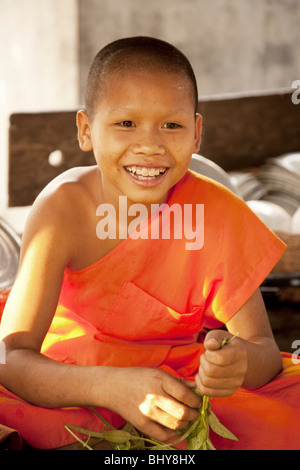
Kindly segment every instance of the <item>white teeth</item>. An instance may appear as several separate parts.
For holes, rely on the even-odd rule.
[[[144,178],[148,178],[153,179],[161,174],[165,173],[165,172],[167,168],[163,167],[152,168],[142,167],[133,166],[129,166],[124,168],[130,173],[140,178],[138,179]]]

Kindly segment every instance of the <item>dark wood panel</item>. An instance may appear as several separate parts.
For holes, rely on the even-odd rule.
[[[292,91],[288,90],[265,94],[238,95],[200,101],[198,110],[203,116],[203,138],[200,153],[218,164],[226,171],[261,165],[268,158],[295,151],[300,151],[300,105],[293,104],[291,99]]]
[[[203,130],[200,154],[218,164],[227,171],[260,165],[269,157],[300,150],[300,105],[293,104],[291,100],[292,90],[285,90],[271,93],[254,93],[243,95],[219,96],[204,98],[199,101],[199,111],[203,117]],[[92,152],[86,153],[81,151],[77,143],[76,110],[44,113],[15,113],[10,116],[9,143],[9,206],[23,206],[30,205],[45,185],[60,173],[72,167],[90,165],[95,163]],[[64,160],[60,166],[51,166],[48,161],[49,154],[56,150],[62,150]]]
[[[76,111],[44,113],[13,114],[10,118],[9,141],[9,206],[23,206],[30,205],[43,188],[55,177],[64,171],[75,166],[82,166],[96,164],[92,152],[87,153],[80,150],[77,139],[76,118]],[[63,160],[61,166],[51,166],[48,160],[50,153],[56,150],[62,150]]]

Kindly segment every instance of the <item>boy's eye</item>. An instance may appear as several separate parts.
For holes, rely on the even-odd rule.
[[[182,126],[176,123],[172,122],[167,122],[169,123],[164,124],[162,127],[166,129],[177,129],[182,127]]]
[[[129,127],[134,127],[134,123],[132,121],[126,120],[127,121],[122,121],[117,124],[120,125],[122,127],[126,127],[131,128]]]

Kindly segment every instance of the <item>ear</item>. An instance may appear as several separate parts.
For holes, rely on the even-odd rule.
[[[198,113],[196,113],[195,122],[195,133],[194,148],[193,152],[196,153],[199,151],[201,142],[202,128],[202,116]]]
[[[91,124],[90,119],[87,113],[83,110],[79,110],[77,113],[76,117],[76,121],[78,132],[78,138],[80,149],[86,152],[90,151],[93,149],[91,136]]]

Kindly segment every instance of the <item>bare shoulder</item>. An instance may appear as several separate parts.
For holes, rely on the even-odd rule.
[[[66,171],[55,178],[45,187],[37,198],[34,204],[40,204],[47,205],[49,204],[54,205],[59,204],[60,210],[64,210],[69,203],[79,202],[82,200],[82,196],[93,197],[93,185],[90,184],[94,179],[97,172],[97,166],[93,166],[91,167],[77,167]]]
[[[23,238],[22,249],[23,253],[34,237],[37,239],[42,239],[48,248],[52,248],[51,244],[55,244],[55,250],[61,249],[65,256],[66,265],[72,256],[72,251],[76,250],[77,239],[80,235],[80,227],[85,226],[88,219],[90,211],[94,212],[94,201],[96,201],[96,196],[97,187],[95,183],[97,170],[97,167],[77,167],[63,173],[50,182],[42,191],[33,204],[26,225]]]

